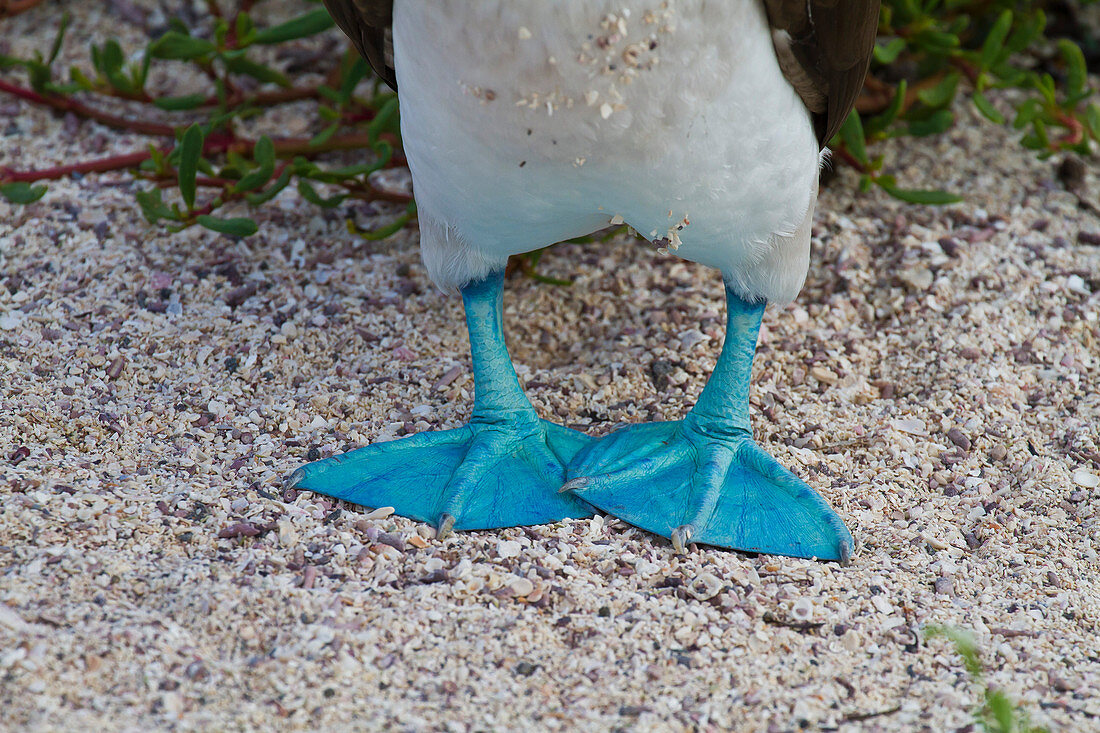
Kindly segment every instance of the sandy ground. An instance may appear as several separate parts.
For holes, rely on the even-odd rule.
[[[1009,136],[960,107],[962,126],[943,137],[882,146],[903,185],[961,190],[967,202],[946,208],[909,207],[877,193],[855,195],[853,174],[844,170],[821,196],[809,283],[794,306],[768,309],[753,377],[757,440],[832,501],[858,539],[851,567],[701,548],[677,558],[666,541],[605,518],[436,539],[427,526],[305,493],[282,492],[281,477],[306,459],[410,432],[456,426],[468,416],[472,386],[459,302],[435,292],[418,261],[414,231],[374,245],[348,235],[343,221],[361,208],[319,212],[288,191],[258,214],[261,234],[240,242],[197,230],[171,235],[143,223],[126,177],[110,174],[54,183],[43,200],[26,208],[0,203],[0,728],[11,730],[167,729],[630,730],[952,730],[967,726],[980,693],[947,643],[921,636],[927,623],[972,630],[982,647],[988,678],[1053,730],[1095,730],[1100,724],[1098,528],[1100,455],[1100,221],[1061,186],[1054,165],[1016,147]],[[618,239],[604,245],[565,245],[547,254],[540,268],[575,285],[555,288],[517,276],[506,285],[507,332],[521,376],[542,415],[599,435],[619,422],[681,417],[700,390],[722,340],[722,291],[717,274]],[[24,168],[142,148],[144,140],[0,98],[0,165]],[[91,34],[107,27],[133,41],[138,30],[96,10],[79,13],[61,61],[83,60]],[[14,50],[46,43],[53,18],[45,6],[6,24]]]

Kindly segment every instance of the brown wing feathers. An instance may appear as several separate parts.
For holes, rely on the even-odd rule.
[[[368,62],[376,74],[395,90],[397,86],[394,70],[390,33],[392,21],[393,0],[324,0],[324,3],[338,26],[348,35],[358,50]]]
[[[877,30],[880,0],[765,0],[781,68],[813,113],[819,143],[823,146],[834,136],[847,117],[862,86],[872,53]]]

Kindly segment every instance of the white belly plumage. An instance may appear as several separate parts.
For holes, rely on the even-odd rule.
[[[744,298],[786,301],[797,295],[806,274],[819,156],[810,113],[779,70],[761,0],[395,0],[393,39],[405,144],[418,202],[424,260],[434,281],[449,291],[502,266],[508,256],[591,232],[621,220],[678,255],[717,268]]]

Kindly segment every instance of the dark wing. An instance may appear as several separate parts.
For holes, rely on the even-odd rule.
[[[765,0],[766,7],[781,68],[813,114],[818,141],[823,146],[835,135],[847,117],[863,84],[873,49],[877,31],[880,0]]]
[[[393,4],[393,0],[324,0],[324,3],[338,26],[350,37],[353,43],[378,76],[392,88],[396,90],[397,83],[393,65],[392,40],[391,33]]]

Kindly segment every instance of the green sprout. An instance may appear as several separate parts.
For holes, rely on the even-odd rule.
[[[974,712],[975,721],[988,733],[1046,733],[1047,729],[1031,723],[1027,711],[1018,706],[1001,690],[989,687],[985,680],[985,671],[976,640],[969,632],[957,628],[933,625],[925,628],[926,639],[941,637],[952,642],[957,652],[961,656],[966,670],[972,681],[982,689],[982,703]]]

